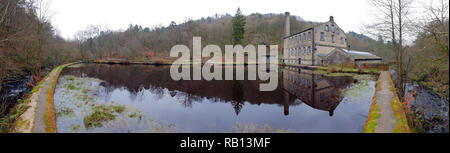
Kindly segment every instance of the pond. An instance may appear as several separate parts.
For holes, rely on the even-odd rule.
[[[65,68],[61,74],[56,87],[54,98],[58,132],[223,132],[352,132],[362,132],[375,89],[376,77],[368,75],[347,75],[329,76],[317,73],[311,70],[288,67],[279,69],[279,82],[276,90],[268,92],[259,91],[260,80],[217,80],[209,81],[203,80],[189,81],[183,80],[175,81],[170,78],[170,66],[128,65],[80,64]],[[234,66],[223,66],[228,69]]]

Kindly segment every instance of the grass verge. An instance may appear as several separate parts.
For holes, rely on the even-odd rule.
[[[377,105],[377,94],[381,89],[381,85],[382,75],[379,75],[378,81],[377,81],[376,85],[376,89],[374,97],[373,96],[372,102],[366,122],[364,126],[363,133],[375,133],[375,130],[378,123],[378,120],[380,116],[380,106]]]

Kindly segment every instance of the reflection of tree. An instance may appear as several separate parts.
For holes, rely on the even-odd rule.
[[[150,86],[150,89],[152,93],[156,95],[156,99],[162,99],[164,97],[164,93],[165,93],[163,88],[161,87]]]
[[[192,105],[194,101],[200,102],[201,101],[201,97],[186,93],[182,92],[180,92],[175,95],[179,98],[177,99],[181,99],[182,103],[185,108],[192,108]]]
[[[232,101],[231,104],[232,104],[236,114],[238,116],[244,104],[245,103],[241,102]]]
[[[178,92],[173,91],[169,91],[169,95],[170,93],[171,97],[175,97],[177,93]]]
[[[136,96],[138,100],[138,102],[142,102],[144,99],[145,88],[144,87],[140,87],[137,93],[135,94],[138,96]]]
[[[259,84],[263,82],[262,80],[241,80],[237,81],[227,80],[217,80],[213,81],[197,80],[184,80],[176,81],[171,79],[170,74],[170,67],[166,66],[129,65],[117,65],[95,64],[87,64],[78,68],[68,68],[64,69],[63,75],[72,75],[76,76],[97,78],[105,81],[101,85],[104,89],[100,95],[110,96],[115,89],[125,89],[138,100],[139,96],[145,96],[143,90],[150,92],[157,98],[162,98],[168,94],[173,97],[185,107],[192,107],[194,101],[201,102],[203,97],[211,101],[230,102],[235,110],[238,115],[244,103],[258,104],[273,104],[281,106],[288,105],[296,105],[293,98],[286,102],[284,100],[284,92],[283,88],[278,88],[274,91],[268,92],[259,92]],[[283,80],[279,78],[279,84],[282,84]]]
[[[240,81],[234,80],[232,86],[232,100],[231,105],[232,103],[234,110],[235,108],[236,115],[240,115],[239,114],[244,104],[244,92],[242,83]]]
[[[190,98],[189,94],[185,94],[185,96],[183,97],[186,97],[181,99],[183,99],[182,103],[185,108],[192,108],[192,105],[193,101],[191,97]]]
[[[131,92],[129,92],[130,94],[129,93],[129,98],[134,102],[135,101],[137,96],[137,92],[135,91]],[[122,90],[131,91],[127,89],[126,88],[126,87],[125,87],[120,90]]]

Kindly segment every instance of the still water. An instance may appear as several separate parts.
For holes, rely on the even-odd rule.
[[[375,77],[362,75],[352,76],[345,75],[329,77],[323,74],[316,74],[311,70],[292,68],[279,68],[279,84],[275,91],[265,92],[258,91],[261,80],[185,81],[173,81],[170,76],[170,66],[124,65],[84,64],[65,68],[60,76],[55,92],[55,104],[57,116],[58,132],[361,132],[364,125],[375,89]],[[94,114],[96,106],[124,106],[124,110],[110,111],[116,117],[100,120],[100,124],[89,124],[87,116]]]

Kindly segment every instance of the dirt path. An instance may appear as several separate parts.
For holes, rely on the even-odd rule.
[[[390,89],[390,81],[388,77],[387,71],[383,71],[381,74],[382,79],[381,84],[381,89],[377,94],[377,99],[376,103],[380,106],[380,118],[378,119],[378,123],[375,130],[375,133],[393,133],[397,123],[394,113],[392,109],[391,102],[394,95]]]
[[[46,131],[46,125],[44,121],[44,115],[46,111],[47,97],[48,99],[47,93],[48,89],[51,84],[51,82],[57,73],[57,71],[52,71],[49,75],[48,79],[44,82],[42,87],[39,93],[39,97],[37,103],[37,109],[35,123],[34,131],[32,132],[39,133],[45,133]]]
[[[24,100],[25,109],[23,113],[18,117],[14,124],[14,129],[11,131],[14,133],[36,133],[57,132],[55,121],[54,110],[47,110],[47,107],[53,107],[53,97],[48,97],[47,95],[50,94],[53,96],[53,90],[49,94],[49,89],[53,89],[56,83],[55,79],[57,79],[62,69],[67,66],[74,64],[81,63],[79,62],[75,62],[59,66],[53,69],[38,85],[34,87],[30,96],[30,97]],[[50,125],[52,127],[46,127]]]

